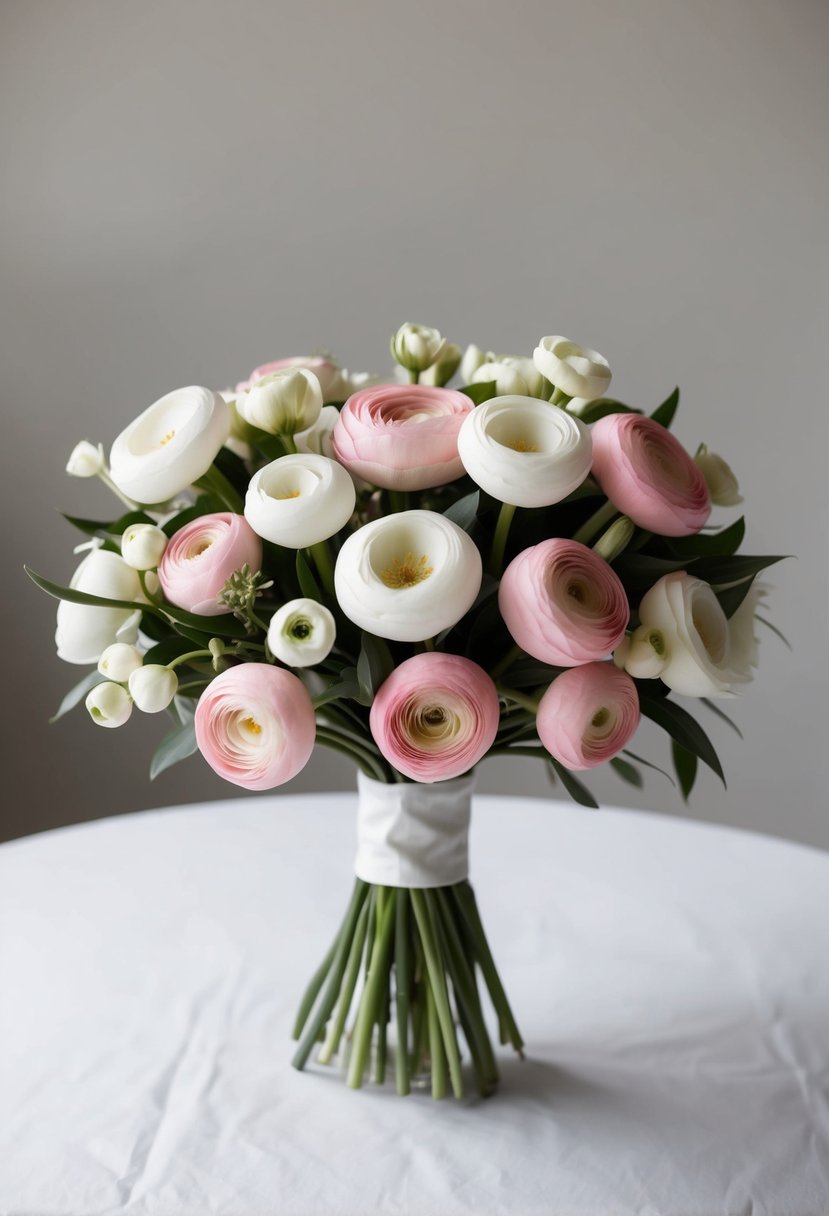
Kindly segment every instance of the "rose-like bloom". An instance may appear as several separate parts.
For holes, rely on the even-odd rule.
[[[333,647],[336,636],[336,620],[327,607],[310,598],[298,598],[283,605],[272,617],[268,625],[267,644],[273,655],[288,666],[297,667],[313,666],[327,657]]]
[[[115,607],[93,606],[61,600],[57,610],[56,646],[59,657],[65,661],[77,664],[96,663],[104,651],[116,641],[134,643],[137,637],[141,611]],[[137,572],[127,565],[119,555],[97,547],[90,551],[75,571],[70,583],[71,588],[99,597],[141,603],[144,597]]]
[[[155,713],[166,709],[176,694],[178,687],[178,679],[174,671],[165,666],[157,664],[148,664],[133,671],[128,680],[129,693],[140,711],[147,713]]]
[[[270,434],[291,436],[297,431],[305,430],[316,422],[323,404],[321,387],[315,374],[304,368],[285,368],[271,373],[253,384],[248,391],[238,396],[236,402],[236,410],[248,424]]]
[[[116,438],[110,453],[110,477],[123,494],[137,502],[155,504],[164,502],[181,492],[206,473],[228,436],[230,423],[228,406],[220,395],[206,388],[193,386],[174,390],[150,406]]]
[[[533,361],[538,371],[549,381],[568,396],[593,399],[605,395],[611,379],[611,372],[607,360],[598,352],[581,346],[560,335],[543,337],[533,352]]]
[[[640,603],[639,614],[642,627],[658,633],[656,649],[664,652],[664,662],[658,677],[672,690],[683,695],[701,697],[719,697],[731,695],[734,685],[751,680],[750,653],[746,647],[732,648],[730,624],[710,585],[682,570],[665,575],[646,594]]]
[[[410,371],[421,372],[425,370],[437,361],[442,352],[444,341],[437,329],[411,323],[404,323],[391,338],[391,352],[396,361],[403,367]]]
[[[313,749],[316,731],[314,710],[308,691],[297,677],[283,669],[262,663],[245,663],[226,670],[214,679],[200,697],[195,714],[196,739],[201,754],[218,775],[232,783],[253,790],[269,789],[287,782],[305,766]]]
[[[454,654],[428,652],[416,655],[400,664],[380,687],[371,706],[370,729],[380,751],[393,767],[413,780],[427,784],[450,779],[465,773],[481,760],[494,742],[499,722],[499,699],[494,683],[482,668],[470,660]]]
[[[349,521],[356,503],[356,494],[353,482],[347,471],[335,461],[314,453],[298,453],[279,458],[258,471],[250,481],[245,501],[245,517],[255,532],[265,539],[287,548],[297,549],[311,546],[332,536]]]
[[[106,681],[95,686],[86,696],[85,705],[92,719],[97,725],[107,728],[116,728],[126,723],[132,713],[133,705],[130,695],[120,684]]]
[[[737,479],[731,468],[721,456],[709,450],[706,445],[701,444],[693,459],[703,474],[712,502],[720,506],[734,506],[743,502]]]
[[[157,568],[162,558],[168,543],[167,537],[163,530],[155,525],[138,523],[127,527],[121,537],[121,554],[125,562],[134,569],[141,571],[153,570]]]
[[[348,374],[327,356],[295,356],[272,361],[254,369],[247,380],[240,382],[236,387],[237,395],[246,392],[257,382],[278,371],[301,368],[313,373],[319,382],[324,403],[343,400],[350,394],[351,388]]]
[[[546,506],[561,501],[581,484],[589,473],[592,459],[590,433],[585,425],[559,408],[527,396],[505,396],[491,399],[473,410],[466,418],[458,436],[458,449],[465,469],[479,486],[501,502],[524,507]]]
[[[442,387],[455,375],[461,363],[462,353],[458,345],[451,343],[444,343],[437,362],[420,374],[420,383],[429,386]]]
[[[347,538],[336,561],[335,588],[340,609],[358,626],[380,637],[400,641],[423,641],[456,624],[465,615],[478,595],[482,579],[482,565],[479,551],[467,533],[442,515],[429,511],[416,510],[396,513],[368,523]]]
[[[352,473],[374,485],[389,489],[418,490],[445,484],[463,475],[463,467],[458,451],[458,434],[464,421],[474,410],[472,402],[464,393],[421,385],[379,385],[352,395],[343,407],[334,428],[332,439],[335,456]]]
[[[170,603],[201,616],[216,616],[228,612],[227,606],[218,599],[230,576],[247,564],[252,573],[260,571],[262,563],[262,542],[243,516],[228,512],[200,516],[184,526],[169,541],[158,570],[160,585]]]
[[[574,666],[607,657],[623,639],[629,618],[629,605],[623,585],[610,566],[590,549],[576,541],[552,537],[517,554],[505,571],[499,589],[499,607],[506,626],[516,643],[529,654],[543,662],[557,666]]]
[[[78,443],[73,450],[66,465],[66,471],[69,475],[82,478],[97,476],[104,471],[105,465],[103,446],[100,444],[96,446],[85,440]]]
[[[570,770],[589,769],[610,760],[624,748],[635,732],[640,720],[639,700],[635,685],[630,677],[608,662],[594,662],[567,670],[556,677],[539,703],[536,724],[541,743],[553,757]]]
[[[617,413],[600,418],[591,428],[593,447],[593,475],[611,502],[639,526],[663,536],[685,536],[698,532],[709,517],[711,506],[704,475],[682,445],[662,426],[652,419],[638,415]]]
[[[118,683],[127,683],[133,671],[142,666],[143,660],[143,654],[136,646],[124,643],[115,643],[105,648],[98,661],[98,671],[109,680]]]

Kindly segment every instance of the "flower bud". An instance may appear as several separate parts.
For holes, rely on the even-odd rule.
[[[89,692],[85,700],[85,705],[92,719],[97,725],[107,728],[116,728],[126,723],[132,712],[132,701],[129,694],[120,684],[107,681],[97,685]]]
[[[635,678],[642,679],[658,678],[665,665],[667,655],[665,640],[660,630],[646,626],[640,626],[614,651],[614,663]]]
[[[496,396],[516,395],[526,397],[530,395],[527,382],[519,369],[506,363],[494,362],[485,362],[473,373],[470,383],[474,384],[489,382],[494,382]]]
[[[286,603],[274,614],[269,624],[267,639],[269,648],[276,658],[290,667],[308,667],[320,662],[327,657],[333,647],[336,635],[336,624],[332,613],[323,605],[313,599],[299,598]]]
[[[143,663],[143,656],[141,651],[135,646],[125,643],[114,643],[106,648],[98,661],[98,671],[109,680],[121,684],[126,684],[132,672],[141,667]]]
[[[442,353],[444,341],[438,329],[405,322],[391,339],[391,352],[397,362],[411,372],[422,372],[434,364]]]
[[[69,475],[82,478],[87,478],[99,475],[105,469],[105,461],[103,444],[96,446],[85,440],[78,443],[71,453],[66,466],[66,471]]]
[[[151,524],[136,524],[128,527],[121,536],[121,551],[123,559],[131,568],[140,571],[155,570],[160,563],[168,542],[166,535],[161,528]]]
[[[237,398],[236,407],[245,422],[270,434],[291,436],[298,431],[306,430],[316,422],[322,408],[322,393],[320,383],[316,375],[304,368],[283,368],[265,376]]]
[[[538,371],[552,384],[569,397],[596,398],[604,395],[611,379],[611,372],[607,360],[598,352],[581,346],[560,335],[542,337],[533,354],[534,363]]]
[[[627,516],[622,516],[613,522],[592,546],[595,553],[604,558],[606,562],[611,562],[625,549],[632,539],[636,527]]]
[[[451,380],[460,366],[462,354],[460,347],[451,343],[445,343],[436,362],[421,375],[420,383],[428,386],[443,387]]]
[[[462,357],[460,365],[460,375],[465,385],[471,383],[474,373],[484,364],[495,360],[495,355],[491,352],[485,352],[475,345],[469,344]]]
[[[129,691],[137,707],[145,713],[154,713],[165,709],[172,701],[178,689],[178,679],[174,671],[164,665],[148,664],[134,671],[129,678]]]
[[[712,502],[721,506],[734,506],[743,502],[737,479],[730,467],[723,458],[714,452],[710,452],[705,444],[701,444],[694,457],[695,462],[703,474]]]

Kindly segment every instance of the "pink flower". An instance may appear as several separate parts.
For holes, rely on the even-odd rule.
[[[183,527],[169,541],[158,570],[159,583],[170,603],[201,616],[221,615],[229,610],[217,599],[228,578],[247,564],[252,572],[260,571],[262,560],[262,542],[243,516],[230,513],[217,513],[199,517]]]
[[[283,669],[262,663],[246,663],[226,670],[216,677],[200,697],[195,714],[196,739],[203,757],[219,776],[232,783],[253,790],[269,789],[287,782],[305,766],[313,750],[316,728],[314,711],[309,693],[298,677]]]
[[[509,631],[516,643],[530,655],[544,662],[559,666],[574,666],[607,657],[623,639],[629,619],[629,605],[622,583],[606,561],[581,543],[553,537],[521,552],[505,570],[499,589],[499,608]]]
[[[445,484],[461,476],[464,471],[458,452],[458,433],[464,420],[474,407],[469,397],[453,390],[419,385],[382,384],[354,394],[345,402],[333,432],[332,442],[335,455],[349,471],[374,485],[389,489],[418,490]]]
[[[416,781],[430,783],[449,779],[465,773],[481,759],[493,744],[499,723],[499,700],[495,685],[485,671],[475,663],[460,656],[436,652],[425,652],[406,660],[395,669],[376,694],[370,713],[370,730],[381,753],[398,771]]]
[[[611,759],[624,748],[636,731],[640,718],[638,695],[633,679],[609,662],[594,662],[567,670],[558,675],[541,699],[537,714],[537,728],[540,739],[549,753],[568,769],[577,770],[592,768]]]
[[[299,368],[312,372],[319,380],[324,402],[341,401],[349,394],[350,386],[346,374],[335,362],[322,356],[294,356],[271,361],[254,369],[247,380],[241,381],[236,387],[236,393],[247,392],[256,382],[273,373],[284,369]]]
[[[685,536],[698,532],[708,519],[711,507],[709,493],[703,473],[683,447],[663,426],[651,419],[637,415],[616,413],[600,419],[592,426],[593,458],[592,473],[611,502],[637,525],[664,536]]]

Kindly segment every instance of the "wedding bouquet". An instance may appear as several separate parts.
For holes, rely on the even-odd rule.
[[[467,838],[474,767],[486,756],[509,755],[540,759],[568,794],[585,806],[597,805],[576,773],[608,762],[621,779],[638,786],[651,762],[628,749],[643,713],[668,732],[678,784],[687,798],[700,760],[723,777],[717,754],[699,722],[670,695],[688,696],[725,718],[712,699],[735,695],[756,666],[757,574],[779,558],[738,555],[745,522],[710,528],[711,507],[741,502],[732,470],[703,445],[693,458],[669,431],[680,396],[675,390],[651,415],[607,396],[611,370],[603,356],[559,336],[541,338],[531,358],[458,349],[433,329],[406,323],[391,339],[396,368],[388,384],[349,374],[325,356],[282,359],[258,368],[233,391],[180,388],[150,406],[116,438],[107,461],[101,446],[79,443],[66,468],[72,476],[100,476],[127,508],[114,522],[66,517],[90,539],[68,588],[29,573],[59,603],[56,641],[61,659],[93,668],[64,700],[59,715],[83,701],[94,723],[109,728],[123,726],[134,710],[169,713],[174,725],[152,758],[151,777],[198,750],[220,777],[251,790],[272,789],[301,771],[318,742],[353,760],[359,775],[357,878],[345,919],[300,1005],[295,1066],[341,1057],[351,1086],[385,1078],[388,1024],[394,1024],[394,1070],[399,1094],[427,1074],[435,1097],[462,1093],[459,1032],[464,1036],[480,1093],[492,1093],[499,1075],[478,989],[481,978],[495,1008],[501,1040],[521,1052],[522,1041],[492,957],[468,878]]]

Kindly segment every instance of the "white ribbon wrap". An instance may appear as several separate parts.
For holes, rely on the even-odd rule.
[[[372,884],[421,889],[452,885],[469,877],[468,836],[472,795],[475,783],[475,774],[436,783],[381,783],[358,773],[358,845],[355,867],[357,877]]]

